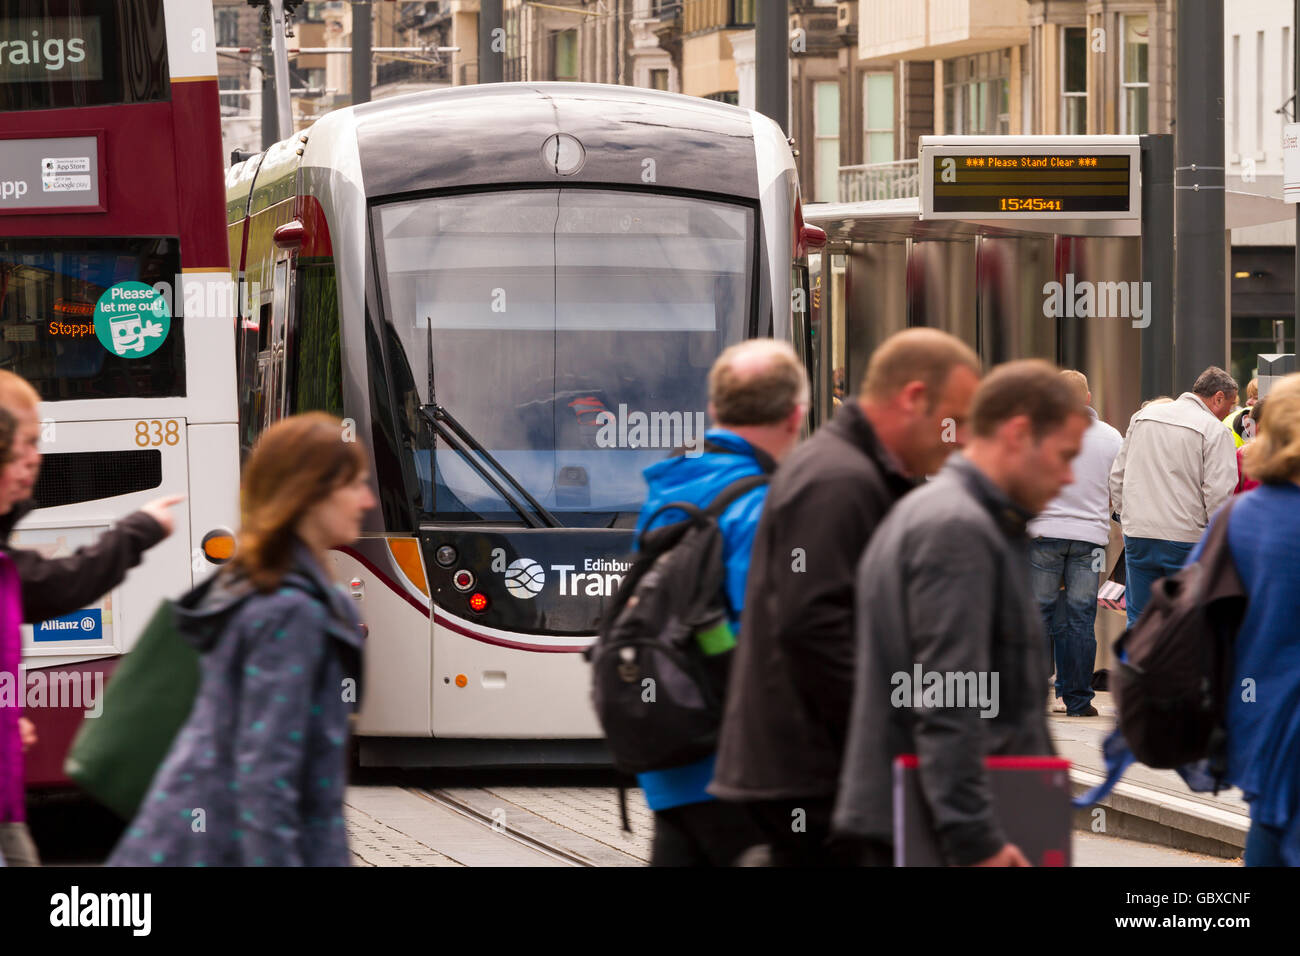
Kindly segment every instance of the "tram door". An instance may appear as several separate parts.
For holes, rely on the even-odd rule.
[[[292,299],[293,272],[289,258],[275,262],[273,277],[273,291],[271,307],[271,326],[267,339],[267,349],[258,355],[258,372],[263,400],[262,430],[283,418],[287,413],[286,360],[290,304]]]

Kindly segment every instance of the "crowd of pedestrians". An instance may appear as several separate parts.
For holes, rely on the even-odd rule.
[[[650,467],[638,535],[681,519],[680,501],[701,512],[726,493],[717,518],[725,620],[696,635],[698,652],[725,687],[713,755],[638,774],[655,821],[655,865],[890,865],[896,857],[893,761],[915,753],[934,836],[945,861],[959,865],[1026,865],[999,822],[985,757],[1051,755],[1045,680],[1053,680],[1063,714],[1090,718],[1098,588],[1114,519],[1122,527],[1129,623],[1138,617],[1155,581],[1195,559],[1221,504],[1247,480],[1259,483],[1235,509],[1227,541],[1251,600],[1234,649],[1235,673],[1258,684],[1255,696],[1229,703],[1229,776],[1251,803],[1247,864],[1300,863],[1300,661],[1295,624],[1300,612],[1300,375],[1283,379],[1267,398],[1235,411],[1238,383],[1211,367],[1180,397],[1149,402],[1132,417],[1124,437],[1098,417],[1085,376],[1038,360],[1009,362],[983,376],[978,356],[955,336],[914,328],[889,337],[873,352],[857,393],[840,395],[831,421],[800,443],[810,398],[806,372],[792,348],[768,339],[727,348],[709,372],[710,429],[701,455],[674,455]],[[194,706],[109,863],[116,865],[345,865],[348,860],[342,814],[348,723],[361,673],[362,628],[353,603],[330,578],[326,552],[353,541],[373,500],[363,446],[341,440],[341,422],[314,412],[290,418],[265,431],[244,467],[236,558],[174,605],[178,633],[200,653],[200,682]],[[70,557],[54,560],[8,545],[8,531],[31,507],[40,465],[38,395],[22,378],[0,370],[0,676],[19,673],[20,624],[72,611],[113,587],[171,530],[173,497],[152,502]],[[0,864],[39,864],[24,822],[23,753],[37,742],[38,725],[16,705],[0,705]],[[895,677],[915,671],[993,675],[995,696],[977,708],[895,694]],[[187,815],[198,805],[208,816],[201,832]]]
[[[857,395],[843,395],[830,422],[792,450],[794,428],[808,402],[795,352],[775,343],[744,343],[722,354],[709,379],[715,425],[703,457],[670,459],[646,471],[652,493],[642,517],[684,498],[703,508],[738,473],[771,473],[770,482],[722,510],[727,592],[736,634],[715,756],[687,767],[640,775],[656,820],[654,865],[768,862],[773,865],[889,865],[895,860],[895,757],[917,754],[930,823],[944,859],[957,865],[1027,865],[1000,825],[985,757],[1052,755],[1044,680],[1053,674],[1059,714],[1092,718],[1098,586],[1107,570],[1112,519],[1122,528],[1129,624],[1139,616],[1154,581],[1192,560],[1219,506],[1239,487],[1234,434],[1244,436],[1243,478],[1265,483],[1233,522],[1229,540],[1253,608],[1236,643],[1237,672],[1269,673],[1270,707],[1231,707],[1232,781],[1242,787],[1253,809],[1248,864],[1279,862],[1288,839],[1300,853],[1300,711],[1291,705],[1300,689],[1294,622],[1300,612],[1293,548],[1300,511],[1300,377],[1287,378],[1268,400],[1236,413],[1237,383],[1222,369],[1210,367],[1179,398],[1154,400],[1134,415],[1124,436],[1098,417],[1085,375],[1038,361],[1008,362],[982,378],[977,356],[956,338],[935,330],[911,329],[889,338],[874,352]],[[996,674],[997,701],[988,709],[898,699],[894,679],[915,669],[944,674]],[[660,780],[689,781],[666,798]]]

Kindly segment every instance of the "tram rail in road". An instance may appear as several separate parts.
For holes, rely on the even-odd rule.
[[[496,817],[473,805],[470,801],[441,790],[429,790],[418,788],[404,788],[410,793],[469,819],[485,827],[497,835],[506,837],[520,845],[569,866],[587,867],[594,866],[593,862],[569,851],[529,835],[511,823],[509,815],[503,812]]]

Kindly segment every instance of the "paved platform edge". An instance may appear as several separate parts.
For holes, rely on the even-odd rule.
[[[1110,794],[1096,805],[1076,811],[1076,828],[1230,858],[1242,856],[1250,820],[1245,814],[1219,808],[1140,785],[1121,781]],[[1072,794],[1076,796],[1096,786],[1105,778],[1087,770],[1070,769]],[[1099,818],[1094,812],[1097,806],[1109,812]],[[1094,824],[1099,819],[1104,823],[1098,832]]]

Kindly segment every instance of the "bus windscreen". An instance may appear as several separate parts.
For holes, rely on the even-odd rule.
[[[140,238],[0,238],[0,366],[29,380],[46,401],[122,398],[176,397],[186,395],[182,318],[172,313],[167,332],[160,345],[137,356],[129,352],[114,354],[96,333],[96,307],[107,290],[129,283],[170,290],[180,272],[179,245],[177,239]]]
[[[605,526],[638,512],[646,493],[642,469],[676,451],[699,454],[707,421],[707,372],[720,350],[744,338],[751,327],[754,213],[748,206],[689,198],[591,189],[507,191],[399,202],[378,206],[375,219],[386,283],[385,305],[419,395],[395,395],[399,409],[427,402],[428,342],[431,330],[436,398],[544,506],[568,526]],[[409,431],[421,510],[434,520],[517,521],[518,515],[465,459],[417,423]]]

